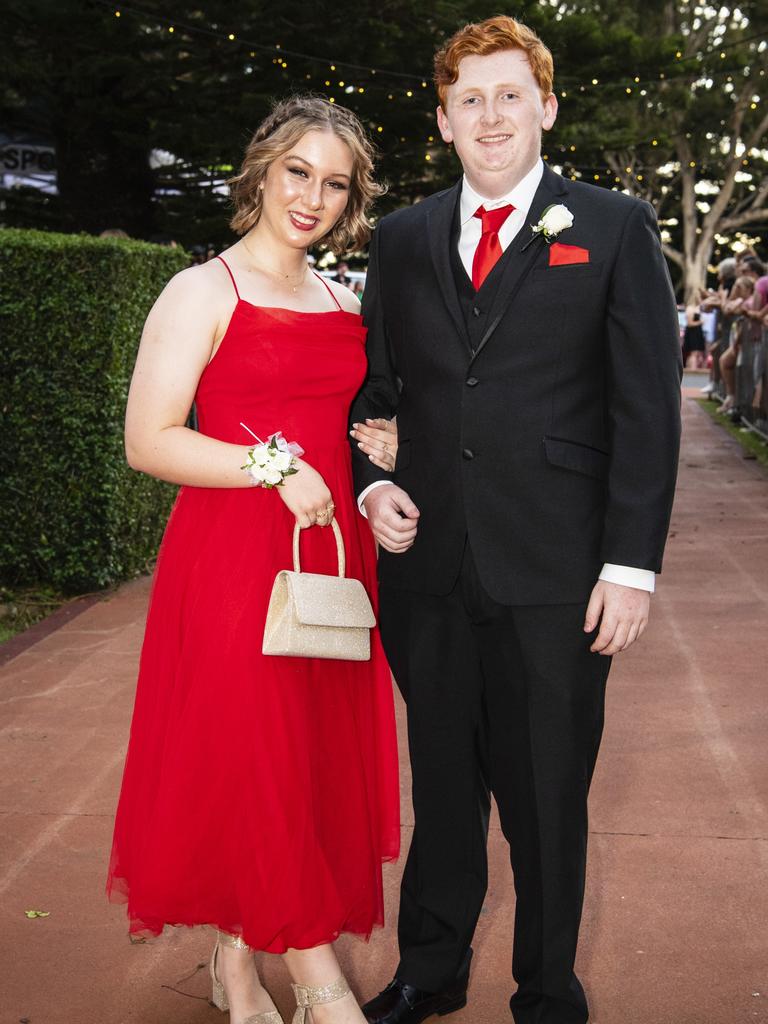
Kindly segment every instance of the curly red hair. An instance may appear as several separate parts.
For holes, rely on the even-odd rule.
[[[554,69],[552,54],[534,31],[512,17],[500,15],[478,23],[467,24],[450,38],[436,54],[434,60],[434,81],[442,109],[446,110],[447,88],[458,80],[460,60],[469,55],[485,56],[504,50],[519,49],[525,52],[543,99],[546,100],[553,90]]]

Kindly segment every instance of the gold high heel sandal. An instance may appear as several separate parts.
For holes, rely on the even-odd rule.
[[[307,1024],[307,1010],[314,1005],[332,1002],[342,998],[352,992],[345,978],[341,976],[337,981],[329,985],[312,987],[292,984],[297,1006],[293,1019],[292,1024]]]
[[[212,1001],[214,1006],[223,1011],[229,1010],[229,1002],[223,985],[216,973],[216,967],[219,948],[225,946],[240,949],[249,950],[250,948],[239,936],[235,936],[219,931],[217,935],[217,940],[212,952],[210,963],[210,971],[212,986]],[[282,1017],[277,1011],[268,1011],[249,1016],[242,1024],[284,1024]]]

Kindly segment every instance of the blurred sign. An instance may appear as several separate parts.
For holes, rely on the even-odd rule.
[[[40,173],[48,175],[55,172],[55,152],[53,148],[19,143],[8,143],[0,146],[0,167],[5,172],[13,172],[25,175],[34,175]]]
[[[56,150],[43,139],[28,135],[9,135],[0,133],[0,187],[8,189],[20,186],[32,187],[49,194],[56,194]]]

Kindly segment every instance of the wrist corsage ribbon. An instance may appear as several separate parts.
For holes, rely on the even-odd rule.
[[[267,489],[283,485],[286,478],[298,472],[297,459],[304,454],[304,449],[296,442],[287,442],[280,431],[269,435],[267,441],[263,441],[242,422],[241,425],[258,443],[247,451],[248,461],[241,467],[250,477],[254,486],[260,486]]]

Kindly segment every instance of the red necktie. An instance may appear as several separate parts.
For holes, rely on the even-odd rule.
[[[512,204],[508,204],[491,210],[486,210],[484,206],[480,206],[473,216],[481,218],[482,234],[473,258],[472,273],[472,281],[474,288],[478,291],[502,254],[502,250],[498,237],[498,232],[505,221],[515,208]]]

